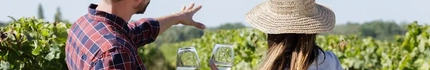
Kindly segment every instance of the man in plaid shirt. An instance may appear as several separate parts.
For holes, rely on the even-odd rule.
[[[88,13],[78,19],[71,27],[68,31],[68,40],[66,44],[66,62],[70,70],[144,70],[146,69],[140,57],[137,52],[137,48],[146,44],[153,42],[157,36],[173,25],[180,24],[194,26],[203,30],[206,27],[202,23],[196,22],[192,19],[193,15],[202,7],[200,6],[194,7],[194,3],[191,4],[190,7],[183,7],[181,11],[173,14],[156,18],[145,18],[141,19],[136,22],[128,22],[133,14],[143,14],[150,0],[102,0],[99,5],[93,4],[89,5]]]

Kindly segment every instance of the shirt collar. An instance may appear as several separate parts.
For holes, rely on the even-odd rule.
[[[120,30],[125,30],[125,32],[129,31],[128,26],[128,22],[118,16],[117,16],[113,14],[108,13],[103,11],[97,10],[95,9],[99,6],[96,4],[90,4],[89,8],[88,9],[89,14],[88,17],[92,18],[94,20],[103,21],[107,21],[115,23],[113,25],[121,26],[119,27],[123,29]]]

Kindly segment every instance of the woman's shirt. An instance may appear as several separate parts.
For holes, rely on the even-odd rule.
[[[318,57],[318,62],[317,64],[319,65],[315,65],[316,63],[316,62],[315,60],[308,69],[309,70],[344,70],[341,65],[339,59],[337,57],[333,52],[329,51],[325,51],[325,54],[320,51],[320,53]],[[325,60],[324,58],[325,55]]]

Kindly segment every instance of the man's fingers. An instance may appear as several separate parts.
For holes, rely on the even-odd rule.
[[[202,5],[201,5],[197,6],[197,7],[192,9],[192,12],[196,12],[200,10],[202,7]]]
[[[205,29],[206,27],[203,23],[199,22],[195,22],[192,24],[191,25],[196,27],[200,29]]]
[[[188,8],[188,10],[192,9],[194,7],[195,3],[193,1]]]
[[[185,10],[186,8],[185,4],[184,7],[183,5],[181,11]]]

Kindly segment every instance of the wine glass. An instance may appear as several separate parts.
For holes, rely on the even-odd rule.
[[[182,48],[179,48],[177,52],[177,57],[176,70],[198,70],[200,63],[198,55],[196,49],[193,47],[186,47]]]
[[[231,70],[232,65],[233,67],[234,57],[234,53],[233,46],[228,44],[215,44],[214,48],[212,52],[212,55],[210,59],[214,61],[214,63],[219,70]]]

